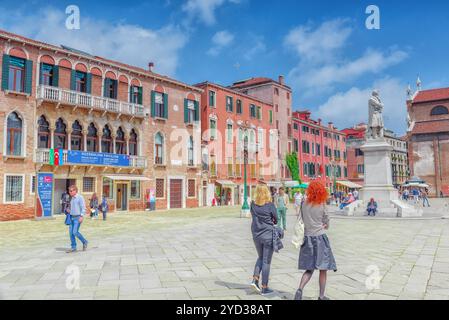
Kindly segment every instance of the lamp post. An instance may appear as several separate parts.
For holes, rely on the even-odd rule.
[[[241,210],[241,217],[248,217],[250,213],[249,210],[249,205],[247,199],[248,198],[247,191],[247,174],[248,154],[248,139],[247,130],[245,127],[244,134],[244,184],[244,195],[243,204]]]

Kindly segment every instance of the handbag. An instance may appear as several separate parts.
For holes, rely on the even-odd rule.
[[[66,214],[65,223],[64,221],[65,225],[71,225],[72,221],[71,223],[71,218],[70,214]]]
[[[298,249],[301,247],[304,242],[304,235],[305,233],[304,228],[304,224],[302,218],[302,205],[301,203],[300,211],[300,215],[299,215],[295,225],[292,240],[292,244]]]

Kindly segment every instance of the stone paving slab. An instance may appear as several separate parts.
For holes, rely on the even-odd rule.
[[[21,221],[0,223],[0,299],[145,299],[158,300],[162,299],[265,300],[292,299],[302,274],[297,268],[298,251],[290,243],[295,218],[291,209],[288,218],[288,228],[282,251],[273,255],[270,285],[276,292],[270,296],[261,296],[253,292],[250,286],[256,255],[250,232],[250,219],[239,218],[239,208],[206,208],[191,210],[176,210],[156,213],[112,214],[107,222],[87,220],[80,230],[90,242],[88,251],[69,254],[63,252],[70,242],[62,219],[46,221]],[[337,263],[338,272],[328,272],[327,295],[332,299],[356,300],[367,299],[379,300],[416,299],[449,299],[449,220],[433,219],[359,219],[339,218],[333,220],[328,234]],[[304,292],[304,299],[316,300],[318,293],[318,275],[316,271]],[[79,289],[68,289],[74,268],[79,271]],[[372,288],[373,278],[378,288]]]

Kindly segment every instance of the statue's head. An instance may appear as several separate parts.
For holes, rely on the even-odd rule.
[[[380,96],[379,95],[379,91],[380,90],[377,89],[373,90],[372,95],[376,97]]]

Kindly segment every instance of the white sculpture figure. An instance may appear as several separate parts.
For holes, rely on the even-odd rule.
[[[371,97],[369,101],[369,113],[368,130],[367,139],[376,139],[384,137],[384,124],[383,120],[382,113],[384,107],[380,99],[378,90],[374,90]]]

